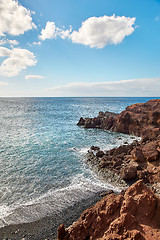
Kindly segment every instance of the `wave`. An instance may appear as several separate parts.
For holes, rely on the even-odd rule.
[[[120,189],[116,188],[109,184],[104,183],[97,179],[92,176],[92,179],[86,178],[83,174],[79,174],[73,178],[71,184],[68,186],[63,188],[51,190],[36,199],[34,199],[20,205],[19,204],[10,206],[0,206],[0,227],[7,225],[32,222],[40,219],[44,217],[53,215],[54,214],[59,214],[63,210],[79,202],[89,198],[94,197],[95,193],[106,191],[111,189],[119,193]]]

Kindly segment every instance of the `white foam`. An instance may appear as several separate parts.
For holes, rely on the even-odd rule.
[[[78,148],[72,147],[74,148],[70,148],[68,149],[74,152],[78,152],[79,154],[83,154],[83,155],[87,153],[89,149],[89,147],[87,148],[88,147],[82,148]]]
[[[89,148],[85,148],[87,147],[79,149],[79,153],[84,154],[86,154],[87,153]]]
[[[78,202],[91,197],[98,192],[105,191],[109,189],[114,189],[111,185],[103,183],[92,176],[92,179],[86,178],[81,173],[73,178],[70,185],[66,187],[59,189],[54,190],[50,190],[45,194],[38,198],[25,203],[18,206],[11,206],[7,208],[2,206],[0,209],[2,214],[0,216],[0,223],[1,227],[7,224],[14,224],[25,223],[35,221],[46,216],[59,213],[64,209],[68,207],[73,205]],[[114,188],[117,192],[119,189]]]

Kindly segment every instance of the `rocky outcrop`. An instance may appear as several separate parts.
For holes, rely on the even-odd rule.
[[[91,167],[95,166],[100,171],[106,172],[106,169],[112,171],[123,179],[127,182],[131,182],[143,179],[145,183],[160,183],[160,98],[155,100],[151,100],[146,103],[136,104],[129,106],[121,113],[117,115],[108,112],[104,113],[100,112],[98,118],[87,119],[83,119],[83,127],[91,127],[96,126],[96,128],[108,129],[114,131],[124,133],[133,134],[137,136],[141,136],[142,138],[141,142],[134,141],[133,143],[129,145],[127,144],[111,150],[102,152],[99,148],[97,152],[96,149],[91,149],[87,155],[87,162]]]
[[[97,171],[104,172],[105,175],[108,170],[113,172],[124,180],[128,183],[132,183],[142,178],[144,182],[147,183],[153,184],[160,181],[160,138],[155,141],[145,142],[139,142],[135,141],[129,145],[123,145],[117,148],[114,148],[108,151],[104,151],[98,150],[98,151],[90,149],[87,154],[87,160],[86,158],[87,163],[93,170],[97,169]],[[107,177],[110,178],[110,176]]]
[[[69,228],[65,229],[64,225],[61,225],[58,229],[58,240],[92,240],[96,239],[107,240],[121,240],[125,239],[140,240],[160,239],[160,199],[150,190],[144,185],[142,181],[139,181],[134,184],[125,192],[124,191],[119,195],[112,193],[106,196],[94,206],[90,208],[83,212],[78,221],[73,223]]]
[[[112,113],[108,112],[102,113],[104,112],[100,112],[98,116],[94,118],[84,118],[86,119],[81,118],[77,125],[80,125],[85,127],[86,128],[97,128],[109,130],[128,134],[132,134],[137,136],[141,136],[144,140],[144,141],[157,139],[156,138],[160,135],[160,99],[155,99],[157,100],[151,100],[145,103],[135,104],[132,105],[127,107],[124,111],[119,114]]]
[[[116,113],[106,111],[105,113],[103,112],[99,112],[99,115],[97,117],[93,118],[87,118],[83,119],[82,116],[77,124],[79,126],[84,126],[86,128],[97,128],[106,129],[110,129],[113,125],[114,120],[117,115]]]

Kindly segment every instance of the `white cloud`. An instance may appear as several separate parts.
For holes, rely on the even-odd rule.
[[[42,79],[46,77],[39,75],[38,75],[27,75],[26,74],[25,79]]]
[[[8,40],[8,43],[11,45],[18,45],[20,43],[16,40]]]
[[[71,27],[67,30],[59,29],[59,36],[63,39],[70,38],[70,33],[71,33],[73,29],[72,30],[72,26],[69,26]]]
[[[14,0],[0,0],[0,36],[5,36],[6,33],[12,35],[19,35],[24,33],[24,32],[37,27],[36,26],[32,21],[31,12],[31,11],[26,9],[26,8],[19,4],[18,5],[18,1]]]
[[[1,40],[0,41],[0,45],[4,45],[9,44],[11,46],[17,45],[20,43],[16,40],[3,39]]]
[[[91,48],[95,47],[98,48],[102,48],[109,44],[118,44],[122,42],[126,36],[128,36],[134,32],[134,28],[133,26],[135,22],[135,18],[133,16],[133,18],[122,16],[123,17],[113,15],[113,16],[92,17],[87,19],[86,21],[82,22],[82,26],[80,27],[78,31],[73,31],[72,27],[68,30],[61,29],[57,27],[56,26],[54,22],[47,22],[45,29],[42,29],[41,34],[39,37],[42,40],[51,39],[55,39],[59,37],[63,39],[71,39],[72,42],[90,46]]]
[[[39,45],[40,47],[41,43],[40,41],[36,42],[33,42],[33,45]]]
[[[0,45],[4,45],[8,42],[4,39],[1,39],[0,41]]]
[[[53,22],[49,22],[49,20],[46,24],[45,29],[42,29],[41,34],[40,36],[39,34],[39,39],[43,40],[50,39],[57,39],[55,38],[59,37],[63,39],[69,38],[70,36],[71,31],[72,33],[72,26],[69,26],[71,27],[67,30],[63,30],[65,29],[65,27],[61,28],[56,27],[55,23]]]
[[[7,57],[2,63],[0,67],[0,75],[11,77],[16,76],[23,70],[27,68],[28,66],[32,66],[36,65],[37,61],[33,53],[25,49],[14,48],[12,49],[11,50],[3,47],[0,47],[0,56],[3,57]]]
[[[113,15],[114,16],[93,17],[89,18],[85,21],[82,24],[78,31],[73,31],[70,36],[71,39],[73,43],[78,43],[90,46],[91,48],[95,47],[98,48],[102,48],[107,45],[110,44],[118,44],[122,42],[126,36],[128,36],[133,33],[134,29],[133,25],[135,22],[135,18],[132,18],[123,16],[121,17]]]
[[[45,29],[42,29],[41,34],[39,37],[41,40],[52,39],[57,37],[58,33],[58,30],[60,30],[56,27],[54,22],[49,22],[49,20],[46,24],[46,25]]]
[[[57,97],[61,96],[74,97],[112,97],[117,96],[115,97],[128,96],[138,96],[153,96],[158,97],[160,94],[159,90],[160,88],[160,78],[146,78],[144,79],[122,80],[121,81],[111,82],[89,83],[83,83],[85,82],[77,83],[71,83],[66,85],[54,87],[50,89],[49,89],[52,93],[53,96]]]
[[[9,49],[4,47],[0,47],[0,57],[9,57],[11,53],[11,49],[10,51]]]

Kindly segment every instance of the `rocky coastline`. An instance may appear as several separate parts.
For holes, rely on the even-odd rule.
[[[56,240],[54,239],[63,240],[126,240],[149,240],[151,239],[156,240],[160,239],[160,146],[160,99],[149,101],[143,104],[135,104],[126,108],[126,110],[119,114],[106,112],[104,113],[100,112],[97,118],[81,118],[78,125],[87,128],[97,128],[141,137],[140,141],[133,140],[131,144],[126,143],[118,148],[114,148],[108,151],[103,151],[97,146],[92,146],[88,151],[86,158],[86,162],[91,169],[97,173],[98,177],[110,183],[123,189],[121,193],[118,195],[112,191],[98,193],[94,198],[84,200],[66,209],[57,215],[48,217],[35,222],[16,225],[11,225],[0,229],[0,239],[5,240]],[[56,236],[57,226],[58,231]]]
[[[128,186],[130,187],[117,196],[113,193],[105,197],[94,206],[86,210],[76,222],[72,224],[69,228],[65,229],[64,225],[59,226],[58,231],[58,240],[62,240],[113,239],[130,239],[134,240],[139,239],[160,239],[160,156],[160,99],[155,99],[142,104],[134,104],[128,107],[122,112],[118,114],[107,112],[100,112],[98,116],[94,118],[80,118],[77,125],[86,128],[96,128],[133,135],[141,137],[141,141],[135,141],[131,144],[126,144],[108,151],[103,151],[97,146],[93,146],[89,149],[86,162],[97,174],[108,180],[112,183],[112,179],[125,188]]]
[[[146,103],[142,104],[135,104],[127,107],[122,113],[118,114],[109,113],[109,112],[104,113],[100,112],[97,118],[92,118],[80,119],[77,125],[82,126],[86,128],[93,127],[117,132],[130,134],[135,135],[141,137],[141,141],[134,140],[132,144],[126,144],[108,151],[103,151],[98,148],[100,147],[92,146],[88,152],[87,157],[87,163],[92,167],[96,166],[99,171],[105,171],[106,169],[111,171],[122,179],[129,184],[142,179],[146,183],[158,186],[160,182],[160,99],[155,100],[151,100]]]

